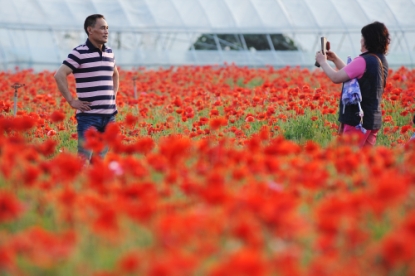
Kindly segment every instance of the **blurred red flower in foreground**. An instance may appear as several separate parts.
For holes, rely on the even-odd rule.
[[[70,230],[60,233],[56,233],[50,232],[38,226],[34,226],[23,231],[15,235],[11,241],[11,246],[31,263],[37,266],[45,268],[51,267],[60,262],[58,261],[64,260],[70,256],[76,244],[77,236],[74,231]]]
[[[63,112],[59,111],[54,111],[50,116],[50,120],[55,123],[63,121],[65,118],[65,114]]]
[[[0,223],[6,222],[15,219],[19,216],[23,209],[21,204],[18,200],[15,195],[7,191],[0,191]]]

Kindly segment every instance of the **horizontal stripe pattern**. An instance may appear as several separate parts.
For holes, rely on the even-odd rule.
[[[112,80],[104,80],[106,79],[101,80],[102,77],[95,77],[91,78],[78,80],[82,82],[76,82],[76,87],[79,88],[84,88],[100,86],[111,86],[114,84]]]
[[[115,96],[111,95],[96,95],[98,96],[84,97],[79,97],[78,99],[82,101],[93,102],[95,104],[98,102],[96,101],[107,100],[114,100],[115,102]]]
[[[113,73],[113,71],[109,70],[96,70],[98,71],[88,72],[84,72],[76,73],[74,74],[75,78],[83,79],[86,78],[92,78],[96,76],[97,74],[101,76],[112,77]]]
[[[84,98],[95,97],[102,95],[102,96],[109,97],[107,96],[115,97],[115,95],[107,90],[95,90],[97,91],[89,92],[85,92],[78,94],[78,99]]]
[[[79,95],[86,92],[96,92],[102,90],[111,90],[113,91],[113,87],[112,85],[110,86],[99,86],[91,87],[81,88],[77,88],[77,94]],[[113,94],[115,93],[111,93]]]
[[[78,68],[77,69],[75,74],[74,72],[74,76],[76,76],[78,74],[94,72],[94,73],[98,71],[105,71],[109,72],[112,77],[113,73],[113,67],[109,66],[98,66],[94,67]]]
[[[117,114],[117,110],[113,111],[111,110],[113,109],[91,109],[90,111],[86,111],[82,112],[78,110],[77,109],[76,114],[87,114],[96,115],[107,116],[111,116]]]
[[[115,64],[115,59],[112,50],[104,45],[102,52],[98,49],[87,39],[86,43],[73,49],[63,63],[72,69],[75,78],[77,94],[79,100],[91,102],[91,110],[83,113],[89,114],[110,115],[116,114],[117,112],[114,89],[113,88],[113,76]],[[81,113],[79,110],[77,113]]]

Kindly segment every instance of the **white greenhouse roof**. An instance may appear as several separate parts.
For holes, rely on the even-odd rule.
[[[12,0],[0,0],[1,11],[0,22],[0,27],[36,29],[70,29],[77,30],[82,27],[84,19],[90,14],[99,13],[106,17],[111,29],[119,31],[144,31],[165,30],[176,31],[193,30],[211,32],[254,32],[258,33],[275,32],[308,32],[318,30],[322,31],[359,30],[368,23],[377,20],[386,24],[390,30],[415,30],[415,4],[413,0],[267,0]]]
[[[392,63],[415,66],[415,0],[227,0],[0,0],[0,69],[9,68],[13,63],[29,66],[44,66],[52,68],[58,66],[72,48],[84,42],[83,25],[85,19],[89,14],[99,13],[105,16],[109,25],[111,39],[111,47],[115,49],[119,65],[135,66],[148,65],[174,65],[229,61],[249,65],[254,59],[257,65],[265,64],[268,59],[276,55],[269,53],[255,53],[266,56],[243,61],[242,55],[225,53],[216,58],[209,57],[212,53],[189,54],[189,47],[201,33],[222,34],[263,34],[282,33],[291,37],[303,50],[295,59],[282,57],[270,63],[278,66],[312,64],[308,57],[317,47],[319,36],[324,35],[331,39],[333,51],[337,46],[351,55],[358,55],[361,27],[374,21],[384,22],[391,33],[392,43],[391,51]],[[114,44],[121,45],[121,40],[123,45],[116,48]],[[125,44],[131,45],[130,49]]]

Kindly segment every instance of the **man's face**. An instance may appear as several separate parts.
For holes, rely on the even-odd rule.
[[[96,21],[95,25],[92,27],[88,27],[89,39],[94,42],[98,44],[105,44],[108,40],[108,26],[106,21],[102,18],[98,18]]]

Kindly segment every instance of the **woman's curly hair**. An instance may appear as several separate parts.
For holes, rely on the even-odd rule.
[[[365,26],[361,29],[361,33],[364,39],[364,43],[366,48],[369,52],[386,54],[388,50],[390,42],[389,32],[386,26],[380,22],[376,21]]]

